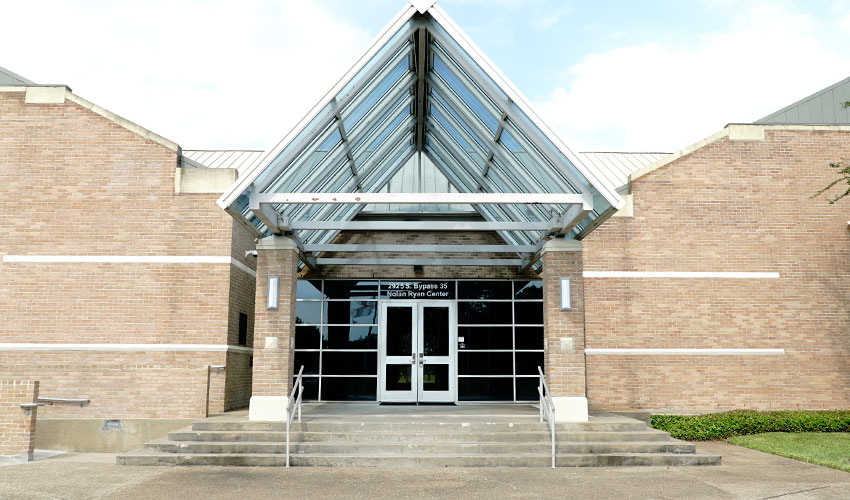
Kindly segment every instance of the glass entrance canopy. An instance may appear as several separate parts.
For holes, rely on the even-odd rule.
[[[367,203],[308,202],[277,203],[272,194],[305,193],[379,193],[406,164],[427,159],[457,191],[455,199],[472,206],[486,222],[529,224],[496,230],[509,245],[533,245],[551,233],[580,240],[624,204],[612,186],[575,156],[533,111],[525,98],[462,32],[434,1],[410,1],[345,75],[294,130],[225,193],[218,203],[236,216],[243,217],[264,233],[294,232],[303,244],[331,243],[343,226],[321,229],[295,229],[303,221],[351,221]],[[484,197],[463,199],[464,194],[529,194],[528,201],[506,198],[506,203],[474,203]],[[554,194],[583,195],[582,204],[552,202],[553,196],[537,202],[535,196]]]

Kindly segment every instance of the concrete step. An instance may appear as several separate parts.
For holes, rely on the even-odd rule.
[[[406,455],[410,454],[421,455],[503,455],[546,454],[551,452],[551,445],[547,442],[478,442],[474,443],[406,442],[385,443],[379,442],[349,442],[293,442],[290,446],[291,454],[309,454],[343,456]],[[161,440],[145,443],[145,450],[169,453],[214,454],[285,454],[286,443],[268,442],[178,442]],[[694,444],[677,441],[665,442],[606,442],[556,443],[557,453],[572,454],[649,453],[692,453],[696,452]]]
[[[291,456],[291,465],[296,466],[364,466],[387,467],[425,466],[438,467],[454,466],[465,467],[485,467],[499,466],[522,467],[546,467],[550,465],[552,455],[544,454],[497,455],[420,455],[410,454],[401,456],[393,455],[334,455],[305,454]],[[650,454],[632,453],[614,453],[610,454],[559,454],[556,459],[557,467],[613,466],[667,466],[720,465],[721,459],[717,455],[702,453],[687,454],[665,453]],[[118,464],[143,466],[152,465],[240,466],[285,466],[285,456],[280,454],[185,454],[137,451],[117,457]]]
[[[323,441],[340,442],[348,441],[363,442],[421,442],[434,441],[457,442],[471,442],[494,441],[493,433],[482,432],[348,432],[291,432],[291,442],[319,442]],[[285,432],[275,431],[197,431],[185,429],[169,433],[168,437],[170,441],[241,442],[285,442],[286,436]],[[620,442],[641,441],[668,441],[672,439],[668,433],[648,428],[639,431],[617,432],[605,431],[583,432],[573,432],[559,431],[556,438],[557,442],[614,441]],[[505,442],[549,442],[550,434],[548,430],[522,431],[510,433],[498,433],[498,440]]]
[[[548,431],[548,424],[535,421],[389,421],[344,422],[316,421],[312,422],[293,423],[292,430],[310,432],[482,432],[499,432]],[[195,422],[192,427],[192,431],[249,431],[286,432],[285,422],[208,421]],[[556,425],[557,432],[622,432],[646,430],[647,426],[642,422],[634,420],[610,421],[571,423],[560,423]]]

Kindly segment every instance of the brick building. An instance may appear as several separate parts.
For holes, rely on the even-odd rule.
[[[304,366],[305,398],[327,401],[438,402],[537,401],[538,366],[547,377],[559,419],[582,420],[594,409],[640,409],[685,412],[743,408],[847,408],[850,404],[850,213],[847,202],[832,204],[811,195],[834,179],[829,162],[850,157],[850,116],[838,103],[849,98],[850,78],[753,124],[735,124],[677,153],[572,153],[540,120],[520,93],[433,2],[412,2],[385,29],[342,80],[280,144],[268,151],[189,151],[58,86],[39,85],[0,69],[0,318],[0,380],[38,381],[37,398],[49,403],[38,412],[36,446],[69,449],[126,449],[205,415],[249,406],[252,420],[282,420],[295,373]]]

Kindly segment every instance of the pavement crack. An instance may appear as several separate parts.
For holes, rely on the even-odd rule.
[[[797,494],[801,493],[805,493],[823,489],[831,487],[827,484],[826,486],[822,486],[791,492],[773,496],[765,497],[760,500],[767,500],[779,498]]]
[[[169,466],[157,466],[162,469],[148,474],[139,476],[130,481],[121,484],[110,490],[104,492],[92,498],[92,500],[95,500],[107,497],[128,487],[141,483],[141,482],[158,476],[177,466],[175,465]]]

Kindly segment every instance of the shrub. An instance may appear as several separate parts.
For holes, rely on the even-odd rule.
[[[652,415],[651,420],[652,427],[670,433],[673,438],[697,441],[710,440],[719,440],[734,436],[756,434],[768,432],[850,432],[850,411],[770,411],[737,410],[729,412],[697,415]]]

